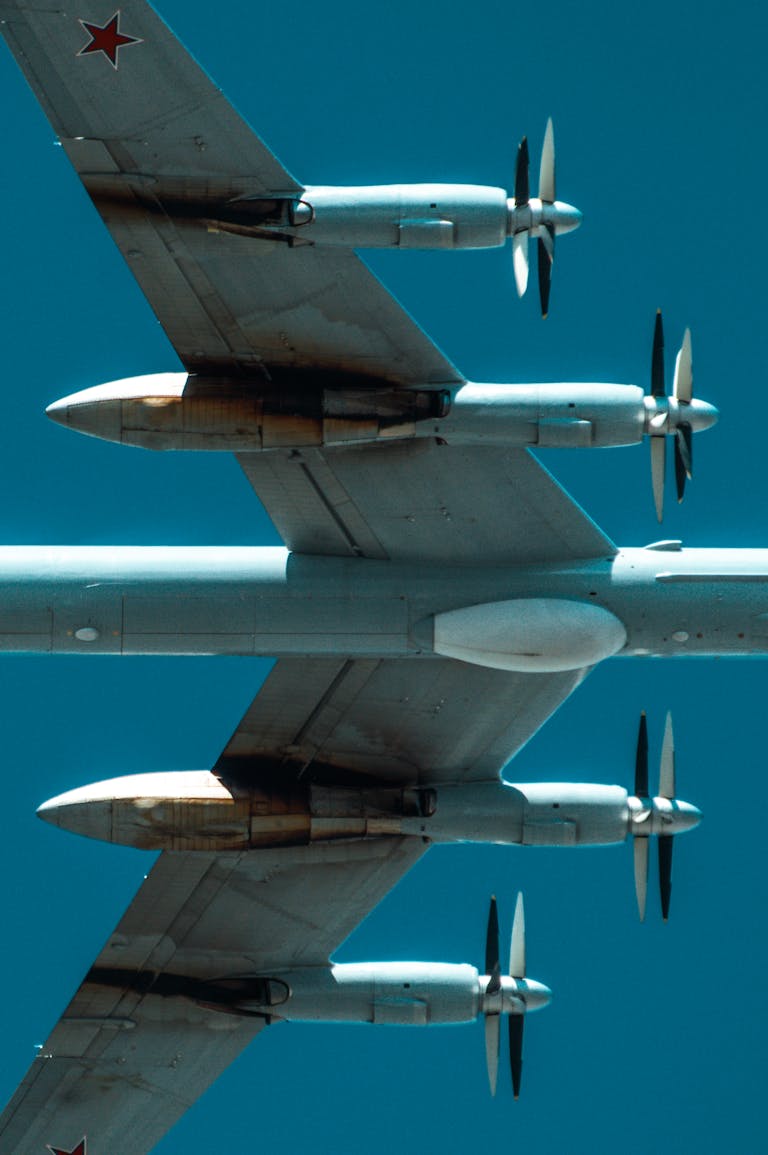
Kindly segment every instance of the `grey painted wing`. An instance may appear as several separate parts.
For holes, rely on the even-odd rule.
[[[419,840],[392,839],[230,855],[162,854],[0,1118],[0,1155],[40,1155],[47,1145],[73,1151],[86,1135],[88,1155],[144,1155],[263,1028],[266,1020],[226,1010],[227,976],[272,975],[282,966],[326,964],[329,954],[424,852]]]
[[[87,12],[88,27],[75,13],[22,0],[0,0],[0,28],[114,239],[183,363],[191,371],[275,381],[280,373],[311,373],[310,387],[328,374],[340,385],[345,375],[400,384],[452,384],[463,378],[351,250],[298,245],[222,232],[219,227],[246,211],[237,198],[252,196],[251,211],[280,211],[280,197],[295,198],[302,189],[242,119],[144,0],[126,0],[117,13],[111,0],[91,0]]]
[[[242,191],[294,193],[301,188],[231,105],[145,0],[123,0],[118,9],[112,0],[89,0],[86,5],[65,6],[40,4],[32,0],[0,0],[0,17],[4,37],[63,145],[85,156],[92,145],[92,158],[113,158],[104,176],[113,175],[116,188],[121,183],[117,176],[144,177],[145,182],[168,188],[171,182],[192,182],[201,188],[229,181]],[[86,182],[98,176],[98,167],[80,172]],[[108,29],[116,14],[118,22],[99,39],[94,28]],[[116,43],[125,37],[132,43]]]
[[[616,547],[527,450],[438,444],[427,438],[361,447],[238,455],[238,460],[288,548],[301,553],[343,555],[439,563],[516,564],[614,556]]]
[[[279,659],[229,742],[216,770],[247,781],[274,774],[311,781],[338,781],[350,776],[367,776],[402,786],[493,779],[578,685],[589,671],[581,670],[550,674],[527,674],[488,669],[448,659],[415,660]]]

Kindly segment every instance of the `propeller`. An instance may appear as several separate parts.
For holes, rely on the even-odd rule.
[[[485,966],[488,979],[483,998],[483,1011],[485,1018],[485,1045],[489,1082],[492,1096],[496,1093],[500,1049],[501,1015],[508,1014],[510,1066],[514,1098],[518,1099],[521,1085],[523,1032],[524,1017],[528,1010],[537,1009],[550,1001],[551,992],[542,984],[526,978],[525,920],[522,893],[518,893],[516,904],[510,946],[509,976],[501,975],[498,916],[495,896],[491,898],[487,928]]]
[[[672,842],[673,836],[693,827],[700,821],[701,813],[697,808],[676,798],[674,739],[671,714],[667,714],[661,754],[658,795],[650,798],[649,790],[647,722],[645,712],[641,712],[636,754],[634,794],[629,800],[630,814],[630,830],[634,838],[634,876],[640,921],[645,920],[649,862],[649,837],[655,834],[658,838],[659,881],[662,919],[668,921],[671,894]]]
[[[548,312],[556,234],[576,228],[582,219],[577,209],[556,200],[555,159],[553,124],[550,117],[546,127],[540,165],[538,198],[530,200],[529,153],[527,138],[523,138],[518,149],[515,175],[514,198],[510,203],[510,231],[512,236],[513,264],[518,295],[522,297],[527,289],[529,271],[528,240],[531,235],[537,236],[537,257],[540,303],[543,318]]]
[[[693,431],[712,425],[718,416],[713,407],[693,398],[692,348],[690,330],[686,328],[681,346],[676,358],[672,394],[667,396],[665,381],[663,324],[661,310],[657,310],[652,351],[650,392],[646,398],[646,430],[650,436],[652,487],[658,521],[662,522],[666,468],[666,434],[674,434],[674,468],[678,503],[683,501],[686,481],[693,477]]]

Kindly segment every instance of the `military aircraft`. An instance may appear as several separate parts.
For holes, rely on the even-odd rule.
[[[185,366],[183,374],[155,374],[82,391],[50,406],[53,419],[90,434],[153,448],[234,451],[288,549],[5,547],[0,553],[0,587],[13,612],[0,621],[0,648],[7,651],[277,655],[278,663],[211,771],[112,780],[50,800],[41,816],[78,833],[164,851],[0,1120],[0,1151],[146,1152],[254,1035],[273,1019],[307,1018],[421,1022],[486,1016],[490,1079],[495,1086],[500,1014],[509,1013],[513,1083],[519,1088],[522,1013],[547,1001],[549,991],[526,976],[521,912],[516,915],[508,977],[502,975],[493,905],[483,974],[442,964],[330,964],[333,949],[433,841],[603,843],[635,836],[638,901],[644,910],[648,835],[660,834],[663,904],[668,905],[671,834],[695,824],[699,812],[676,799],[669,729],[658,794],[651,798],[642,725],[634,794],[617,787],[502,783],[500,770],[598,662],[617,654],[756,653],[767,649],[764,629],[754,621],[752,577],[768,568],[761,551],[687,551],[670,542],[619,551],[528,453],[526,446],[628,444],[650,436],[657,499],[666,439],[675,436],[679,492],[691,465],[691,434],[713,423],[715,411],[693,397],[690,341],[684,339],[670,399],[665,394],[661,323],[656,326],[651,393],[621,385],[496,386],[467,383],[352,252],[355,244],[461,243],[463,210],[478,223],[490,198],[444,202],[434,186],[419,186],[393,225],[394,192],[307,189],[294,181],[226,103],[146,4],[133,0],[117,11],[97,0],[81,18],[20,3],[0,3],[1,27],[69,156]],[[577,222],[576,212],[554,200],[549,130],[538,207],[527,197],[525,150],[500,239],[538,233],[546,291],[552,232]],[[704,583],[725,590],[715,614],[689,596]]]

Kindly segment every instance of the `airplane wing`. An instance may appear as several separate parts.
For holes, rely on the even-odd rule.
[[[337,388],[346,374],[359,386],[369,380],[425,387],[460,383],[463,378],[352,251],[235,235],[219,226],[238,228],[229,218],[270,210],[270,198],[299,196],[302,188],[274,157],[144,0],[127,0],[116,10],[113,0],[89,0],[75,12],[26,0],[0,0],[0,29],[89,194],[185,367],[191,372],[279,380],[281,373],[304,374],[313,384],[332,374]]]
[[[299,553],[364,557],[434,564],[525,564],[614,556],[616,547],[527,450],[439,444],[435,439],[423,438],[357,447],[280,451],[236,455],[287,547]]]
[[[87,1136],[87,1155],[144,1155],[268,1023],[266,1018],[238,1012],[239,1001],[253,996],[254,982],[243,975],[268,975],[271,967],[327,964],[329,955],[423,853],[424,846],[416,839],[385,838],[372,843],[355,842],[242,854],[162,853],[0,1118],[0,1155],[37,1155],[46,1150],[86,1155],[80,1141]]]
[[[525,674],[489,669],[448,659],[424,660],[399,659],[371,660],[282,658],[276,663],[226,747],[215,769],[222,777],[255,784],[263,775],[322,782],[371,779],[406,786],[493,779],[585,677],[587,669],[549,674]]]

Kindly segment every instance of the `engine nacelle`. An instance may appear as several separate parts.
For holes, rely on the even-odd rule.
[[[51,404],[46,413],[58,423],[101,439],[159,450],[197,450],[251,452],[290,448],[297,449],[420,437],[438,438],[452,445],[502,445],[506,447],[598,447],[639,443],[647,431],[648,407],[640,387],[607,383],[467,384],[456,390],[401,390],[349,382],[345,389],[302,387],[300,379],[271,391],[261,383],[189,376],[184,373],[163,373],[119,380],[80,391]],[[707,427],[698,419],[696,429]]]
[[[368,443],[416,436],[417,423],[442,417],[450,406],[450,394],[441,390],[405,390],[394,392],[390,387],[352,386],[336,391],[287,385],[275,390],[264,389],[264,382],[245,384],[233,380],[190,376],[183,372],[154,374],[115,381],[80,391],[49,405],[47,415],[62,425],[105,440],[157,450],[197,450],[247,452],[287,448],[298,449],[350,443]]]
[[[207,771],[138,774],[100,782],[65,793],[41,805],[38,815],[55,826],[89,837],[148,850],[219,851],[282,847],[340,840],[409,836],[436,842],[475,842],[556,846],[620,842],[631,832],[652,833],[650,825],[635,829],[642,816],[623,788],[591,784],[557,783],[506,784],[499,781],[438,786],[425,789],[382,787],[360,789],[313,784],[241,787]],[[673,830],[666,815],[665,833]]]
[[[409,962],[335,964],[329,970],[314,968],[279,975],[289,985],[290,997],[278,1011],[281,1018],[305,1021],[348,1021],[406,1025],[426,1025],[430,1023],[466,1022],[475,1019],[480,1011],[482,990],[477,969],[471,965]]]
[[[489,1009],[486,995],[489,979],[471,965],[421,962],[368,962],[333,965],[329,968],[306,968],[279,973],[279,982],[287,984],[290,994],[279,1006],[262,1006],[255,1002],[240,1005],[250,1013],[265,1013],[288,1020],[354,1022],[399,1025],[421,1025],[469,1022]],[[492,1013],[520,1013],[540,1009],[552,999],[551,991],[543,984],[530,979],[518,979],[502,976]]]
[[[247,236],[289,239],[293,242],[360,248],[478,249],[502,246],[508,236],[509,218],[507,192],[501,188],[478,185],[427,183],[371,186],[307,186],[297,200],[283,202],[277,206],[261,197],[241,197],[213,211],[213,227]]]
[[[404,818],[400,827],[404,833],[426,837],[435,842],[477,842],[545,846],[603,845],[624,841],[629,833],[632,819],[626,790],[618,786],[563,782],[515,783],[492,782],[441,786],[436,789],[434,811],[428,816]]]
[[[130,775],[85,786],[53,798],[38,808],[38,815],[52,824],[87,837],[148,850],[219,851],[280,847],[400,834],[404,816],[416,815],[430,808],[427,791],[386,788],[359,790],[287,783],[284,787],[239,786],[208,771],[183,771]]]
[[[540,1009],[551,1001],[552,991],[533,979],[502,976],[493,990],[489,990],[491,976],[481,974],[471,965],[424,962],[368,962],[304,967],[268,975],[236,974],[203,980],[174,971],[146,972],[105,966],[92,968],[87,978],[90,986],[136,990],[167,998],[186,998],[211,1010],[233,1015],[251,1015],[297,1021],[351,1022],[399,1025],[421,1025],[469,1022],[484,1013],[521,1014]]]
[[[220,203],[201,203],[195,215],[213,232],[226,232],[249,238],[356,248],[475,249],[498,247],[514,234],[525,232],[536,237],[544,227],[562,235],[580,226],[581,211],[564,202],[532,198],[521,206],[504,189],[492,186],[440,183],[364,186],[307,186],[297,198],[243,196]]]

